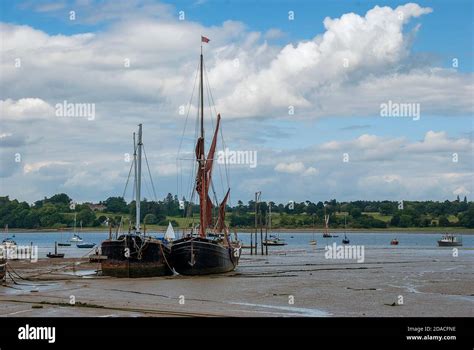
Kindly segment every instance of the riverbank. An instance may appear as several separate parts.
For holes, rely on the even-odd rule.
[[[410,233],[439,233],[441,234],[446,232],[463,234],[474,235],[474,229],[459,227],[430,227],[420,228],[416,227],[410,228],[405,228],[391,227],[383,229],[377,228],[343,229],[339,228],[335,229],[330,229],[330,232],[335,233],[355,233],[359,232],[388,233],[392,233],[396,232],[397,234]],[[271,230],[271,233],[312,233],[321,234],[324,232],[324,228],[276,228]],[[12,233],[23,232],[33,233],[52,232],[72,232],[73,228],[67,229],[56,229],[52,228],[34,229],[21,229],[15,228],[8,231]],[[101,232],[107,233],[109,228],[101,227],[88,227],[83,229],[78,233]],[[147,228],[147,232],[151,233],[158,232],[165,232],[168,226],[152,226]],[[239,228],[236,232],[248,233],[255,232],[255,228]],[[182,232],[184,228],[175,228],[175,231]],[[189,231],[189,228],[184,230]]]

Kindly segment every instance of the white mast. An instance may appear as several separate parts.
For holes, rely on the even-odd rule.
[[[136,159],[135,165],[136,187],[136,233],[141,233],[140,218],[140,209],[141,187],[141,167],[142,145],[142,124],[139,124],[137,149],[138,147],[138,155],[135,155]]]

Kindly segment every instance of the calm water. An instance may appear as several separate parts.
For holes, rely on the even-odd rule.
[[[390,247],[390,240],[396,237],[399,241],[398,249],[411,248],[437,248],[437,241],[443,234],[411,233],[391,232],[387,233],[373,232],[368,233],[360,232],[347,234],[351,244],[379,248]],[[54,250],[54,241],[61,242],[66,241],[71,237],[71,233],[49,232],[15,232],[15,241],[20,245],[30,245],[31,242],[38,247],[39,258],[45,257],[47,253]],[[268,248],[273,251],[277,250],[304,249],[308,250],[315,246],[309,246],[309,241],[313,239],[312,233],[295,231],[290,233],[280,233],[279,237],[285,240],[289,244],[285,246],[275,247]],[[71,247],[58,247],[59,252],[65,253],[65,257],[79,257],[86,256],[95,251],[95,248],[89,249],[83,249],[77,248],[75,243],[71,243]],[[108,232],[82,232],[83,243],[96,243],[96,248],[101,244],[99,243],[108,237]],[[317,247],[322,248],[326,245],[330,245],[334,242],[340,244],[345,234],[337,233],[340,237],[330,238],[323,238],[321,233],[318,233],[313,236],[317,243]],[[474,235],[463,235],[463,248],[474,248]],[[239,237],[244,244],[250,244],[250,233],[239,233]],[[164,232],[150,235],[163,238]],[[5,235],[1,234],[1,239],[5,238]],[[14,234],[10,232],[10,237]]]

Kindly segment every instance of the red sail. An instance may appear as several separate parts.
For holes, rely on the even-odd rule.
[[[218,233],[220,233],[224,230],[225,226],[225,212],[227,200],[230,193],[230,189],[229,188],[226,194],[219,207],[218,220],[217,219],[216,229]]]
[[[217,121],[215,130],[212,141],[205,164],[204,170],[200,162],[196,178],[196,190],[199,195],[201,208],[200,213],[201,230],[200,231],[201,236],[205,236],[205,232],[206,228],[212,225],[212,209],[213,207],[212,202],[208,194],[212,178],[212,172],[219,128],[220,124],[220,113],[217,117]],[[199,137],[196,147],[196,160],[204,159],[204,139]],[[201,185],[205,183],[204,187]]]
[[[209,185],[212,178],[212,172],[216,147],[217,139],[220,124],[220,120],[221,118],[219,113],[217,116],[217,121],[215,130],[210,148],[208,154],[206,162],[207,183],[209,189]]]
[[[195,150],[196,155],[196,159],[198,162],[202,159],[204,158],[204,139],[200,137],[197,142]],[[202,183],[202,176],[203,170],[200,162],[198,169],[198,171],[196,177],[196,190],[201,196],[202,187],[201,189]]]

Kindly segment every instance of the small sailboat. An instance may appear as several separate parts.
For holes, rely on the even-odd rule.
[[[338,237],[338,235],[333,235],[329,233],[329,228],[328,226],[330,215],[326,215],[326,205],[324,208],[325,230],[323,234],[323,238],[327,238]]]
[[[317,242],[315,238],[315,232],[314,228],[315,224],[315,219],[313,214],[313,227],[312,240],[309,241],[309,244],[312,245],[317,245]]]
[[[398,245],[399,243],[399,242],[397,238],[395,238],[391,240],[390,245]]]
[[[64,258],[65,253],[58,253],[57,249],[58,245],[57,241],[56,243],[55,241],[55,249],[54,253],[49,252],[46,256],[49,258]]]
[[[443,247],[463,246],[462,240],[462,236],[460,236],[453,234],[451,234],[445,233],[439,241],[438,239],[438,246]]]
[[[63,247],[67,247],[71,246],[71,243],[67,241],[64,241],[63,238],[63,232],[61,232],[61,241],[57,243],[58,246]],[[75,212],[74,223],[74,231],[75,233],[76,221],[76,214]]]
[[[164,236],[164,239],[169,242],[173,241],[176,237],[175,238],[175,233],[172,225],[170,221],[168,227]]]
[[[346,233],[346,216],[344,216],[345,221],[344,228],[345,232],[344,233],[344,237],[342,241],[343,244],[349,244],[350,242],[350,241],[347,236]]]
[[[70,240],[70,242],[77,243],[77,242],[81,242],[84,240],[77,234],[76,229],[76,223],[77,213],[75,213],[74,220],[74,230],[73,235]],[[81,222],[82,224],[82,221]]]
[[[262,244],[265,246],[283,246],[287,245],[287,242],[283,239],[282,239],[279,237],[271,234],[270,233],[269,238],[270,239],[264,240]]]
[[[268,239],[264,240],[263,240],[262,244],[265,246],[282,246],[287,245],[287,242],[283,239],[280,238],[278,234],[278,236],[271,234],[270,234]],[[271,203],[269,206],[269,229],[271,232],[271,223],[272,225],[271,216]]]

